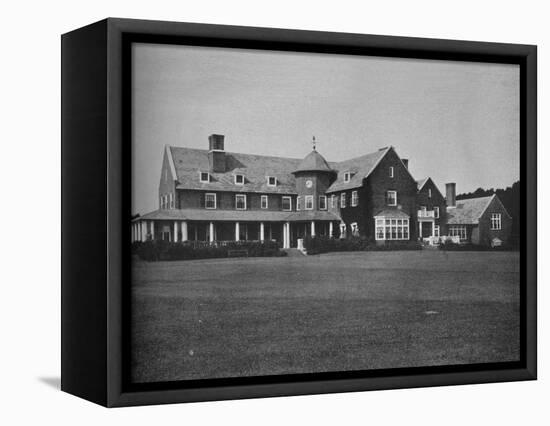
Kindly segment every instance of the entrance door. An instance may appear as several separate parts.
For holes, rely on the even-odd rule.
[[[426,238],[431,236],[432,234],[432,222],[422,222],[422,232],[421,234],[422,238]]]

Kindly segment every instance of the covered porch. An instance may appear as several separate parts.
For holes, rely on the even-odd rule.
[[[341,219],[328,212],[298,212],[290,214],[285,212],[245,211],[171,210],[158,210],[133,220],[131,224],[131,242],[141,241],[160,240],[175,242],[184,242],[193,241],[211,243],[222,243],[226,241],[275,241],[280,243],[283,248],[297,247],[298,240],[310,236],[333,236],[335,228]]]

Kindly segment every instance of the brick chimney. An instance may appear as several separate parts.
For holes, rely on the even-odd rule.
[[[224,135],[213,134],[209,136],[209,151],[208,155],[209,159],[210,172],[219,173],[224,173],[226,170],[226,162],[224,146]]]
[[[408,169],[409,161],[408,159],[402,159],[402,162],[407,169]]]
[[[456,183],[446,183],[446,202],[448,207],[455,207],[456,205]]]

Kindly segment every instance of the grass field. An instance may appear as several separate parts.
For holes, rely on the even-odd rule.
[[[426,250],[415,252],[369,252],[335,253],[307,257],[226,259],[149,263],[136,260],[133,264],[132,380],[141,382],[348,370],[508,361],[519,360],[519,254],[514,252],[446,252]]]

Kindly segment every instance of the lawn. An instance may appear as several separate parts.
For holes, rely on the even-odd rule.
[[[132,381],[142,382],[366,369],[509,361],[519,360],[519,254],[515,252],[447,252],[426,250],[415,252],[366,252],[334,253],[305,257],[267,258],[243,258],[164,262],[133,261],[132,327]]]

